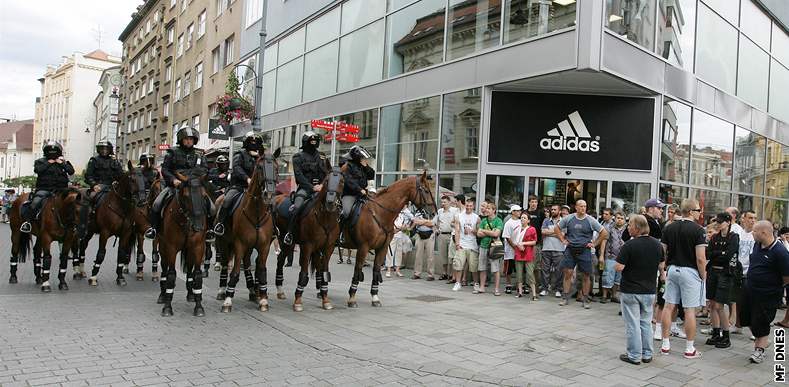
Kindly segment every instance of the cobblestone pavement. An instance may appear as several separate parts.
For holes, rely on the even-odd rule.
[[[329,294],[337,309],[324,312],[314,294],[314,281],[305,295],[305,312],[295,313],[291,308],[297,273],[295,268],[286,269],[287,301],[272,300],[271,310],[262,314],[246,298],[246,289],[238,292],[232,314],[219,313],[221,302],[214,300],[218,278],[216,271],[205,282],[205,318],[191,317],[192,304],[185,302],[184,282],[179,280],[174,301],[175,317],[162,318],[156,300],[159,285],[150,281],[147,262],[145,282],[130,280],[123,289],[114,284],[114,249],[109,249],[97,288],[92,288],[84,281],[72,281],[70,267],[68,275],[71,291],[42,294],[33,282],[31,260],[20,266],[20,284],[8,285],[9,231],[5,224],[0,229],[0,277],[0,386],[54,385],[73,386],[96,385],[319,385],[560,385],[599,386],[762,385],[771,382],[773,361],[751,366],[746,359],[752,348],[747,335],[733,335],[733,346],[728,350],[711,349],[703,344],[704,336],[696,339],[704,359],[687,361],[676,351],[668,356],[657,355],[650,365],[632,366],[617,360],[624,349],[623,325],[615,304],[594,304],[590,311],[577,304],[560,309],[552,296],[533,302],[508,296],[472,295],[468,287],[457,293],[441,282],[417,281],[405,278],[388,279],[381,285],[382,308],[372,308],[369,301],[369,268],[365,268],[367,281],[360,285],[358,310],[344,307],[351,275],[351,265],[332,263],[333,279]],[[96,241],[88,253],[88,265],[92,264]],[[273,259],[269,263],[269,283],[273,283]],[[682,348],[682,341],[674,340],[674,348]]]

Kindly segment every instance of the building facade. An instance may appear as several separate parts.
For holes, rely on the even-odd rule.
[[[281,147],[288,158],[311,119],[337,119],[361,126],[360,143],[375,153],[378,186],[428,168],[440,194],[459,192],[497,202],[502,209],[535,193],[544,205],[586,199],[594,212],[608,206],[634,213],[648,197],[658,196],[671,203],[692,195],[700,200],[706,218],[731,205],[756,211],[758,215],[785,225],[789,219],[789,91],[789,9],[775,2],[760,0],[587,0],[583,1],[465,0],[340,1],[320,0],[305,2],[267,2],[267,42],[264,61],[264,127],[273,147]],[[339,144],[341,151],[351,144]]]
[[[0,123],[0,179],[7,179],[33,175],[33,167],[34,163],[33,152],[33,138],[34,120],[15,121]]]
[[[71,161],[78,174],[84,169],[93,153],[93,128],[95,121],[93,102],[99,90],[98,82],[105,69],[120,65],[120,58],[111,57],[99,49],[87,54],[77,53],[63,58],[63,62],[57,66],[49,66],[43,78],[39,79],[41,86],[41,96],[37,104],[33,136],[33,148],[35,157],[42,157],[42,144],[50,139],[60,142],[64,149],[64,156]]]
[[[120,84],[121,86],[120,66],[116,66],[107,69],[103,72],[99,80],[99,84],[100,90],[93,102],[94,110],[93,141],[94,145],[101,141],[111,141],[115,146],[118,136],[119,114]]]

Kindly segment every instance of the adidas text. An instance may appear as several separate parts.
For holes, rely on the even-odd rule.
[[[553,138],[542,138],[540,141],[540,147],[545,150],[573,151],[590,152],[599,152],[599,141],[588,139],[580,139],[577,137],[561,137]]]

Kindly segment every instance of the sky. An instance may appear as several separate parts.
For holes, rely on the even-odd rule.
[[[76,52],[88,53],[99,47],[97,30],[101,30],[101,49],[112,55],[120,56],[122,46],[117,38],[131,19],[131,14],[144,0],[0,0],[0,118],[33,119],[35,98],[39,96],[40,85],[37,79],[43,76],[48,64],[58,65],[63,57]]]

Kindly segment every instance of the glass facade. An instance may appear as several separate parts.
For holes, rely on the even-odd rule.
[[[506,0],[504,5],[503,42],[509,43],[542,35],[558,30],[574,27],[576,22],[576,2],[568,0],[561,1]]]
[[[643,0],[639,1],[619,0],[606,0],[605,26],[621,36],[622,36],[651,51],[654,47],[655,29],[655,14],[656,0]]]
[[[736,28],[727,22],[717,14],[704,5],[700,5],[698,11],[697,34],[696,71],[697,75],[714,86],[730,94],[735,94],[737,70],[737,50],[738,34]]]
[[[769,67],[770,61],[769,54],[760,48],[749,39],[742,34],[740,38],[739,61],[739,67],[737,79],[737,96],[754,106],[762,110],[767,110],[768,99],[768,95],[765,91],[769,88]]]
[[[505,218],[509,213],[510,206],[515,205],[523,206],[524,194],[524,186],[525,178],[522,176],[512,176],[486,175],[486,192],[485,199],[497,204],[497,207],[500,217]]]
[[[732,144],[734,125],[695,109],[693,117],[690,184],[694,185],[727,190],[731,188],[733,146]]]
[[[695,30],[696,18],[696,0],[659,0],[658,29],[658,39],[656,43],[656,53],[676,66],[692,72],[694,63]]]
[[[681,183],[688,183],[690,148],[691,120],[691,108],[684,104],[675,101],[667,100],[664,104],[663,109],[661,155],[661,166],[660,179]]]
[[[383,19],[345,36],[340,39],[340,60],[338,80],[338,91],[345,91],[372,83],[381,79],[381,68],[383,61],[383,40],[385,27]]]
[[[476,88],[450,94],[444,96],[442,117],[443,121],[441,140],[440,170],[467,170],[474,171],[479,164],[479,137],[481,126],[481,88]]]
[[[647,183],[619,182],[613,182],[612,185],[611,203],[610,207],[614,210],[621,210],[627,215],[639,212],[640,208],[651,196],[651,184]]]
[[[446,0],[423,0],[396,12],[387,17],[386,28],[386,46],[385,71],[388,76],[394,76],[443,62],[444,29]]]
[[[735,132],[734,184],[734,191],[759,194],[763,194],[764,176],[764,165],[766,145],[766,139],[759,135],[738,127]]]
[[[440,97],[432,97],[384,107],[381,112],[381,127],[379,139],[381,154],[380,170],[386,172],[399,172],[414,171],[424,169],[435,169],[437,162],[437,153],[439,122]]]
[[[450,21],[447,25],[447,60],[454,59],[495,46],[499,43],[500,37],[501,15],[501,2],[494,0],[450,0],[450,9],[447,15]]]

